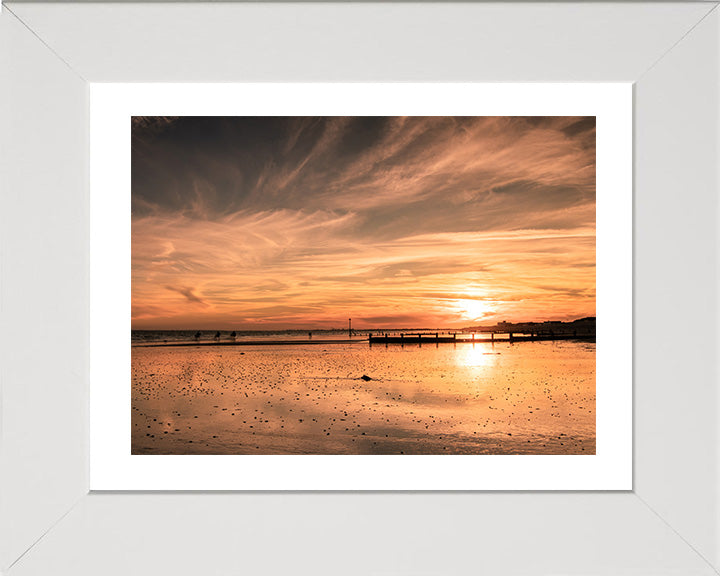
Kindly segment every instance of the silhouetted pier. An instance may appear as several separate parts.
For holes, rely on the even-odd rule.
[[[499,337],[493,332],[486,335],[459,333],[446,334],[434,333],[403,333],[399,335],[386,333],[376,334],[370,334],[368,339],[370,344],[411,344],[470,343],[498,343],[505,342],[509,343],[524,342],[547,341],[578,340],[594,342],[596,338],[595,333],[581,333],[575,332],[559,333],[547,332],[526,334],[508,333]]]

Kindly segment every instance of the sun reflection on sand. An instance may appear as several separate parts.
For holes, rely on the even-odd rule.
[[[457,365],[469,368],[489,368],[494,366],[497,362],[497,354],[491,345],[485,344],[463,344],[462,347],[458,346],[457,354],[455,356]]]

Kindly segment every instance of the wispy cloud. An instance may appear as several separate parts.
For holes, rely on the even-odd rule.
[[[206,305],[205,301],[203,300],[195,294],[192,288],[186,287],[180,287],[166,286],[166,289],[180,294],[186,298],[188,302],[197,304]]]
[[[595,118],[181,118],[146,142],[143,126],[134,131],[133,170],[133,320],[135,327],[343,326],[349,316],[386,326],[394,322],[463,325],[469,320],[455,301],[478,297],[489,303],[486,318],[535,319],[592,315],[595,305]],[[171,290],[184,299],[168,297]]]

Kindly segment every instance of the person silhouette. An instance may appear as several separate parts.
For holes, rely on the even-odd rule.
[[[199,331],[195,333],[194,338],[197,342],[199,340],[201,336],[201,331],[200,333]]]

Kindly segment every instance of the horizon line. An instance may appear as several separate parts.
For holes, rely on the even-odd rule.
[[[581,316],[572,320],[534,320],[512,321],[499,321],[494,323],[467,325],[459,327],[443,326],[407,326],[385,327],[353,327],[352,331],[389,331],[412,330],[452,330],[456,331],[477,328],[486,328],[506,324],[510,325],[517,324],[569,323],[585,320],[595,320],[597,316]],[[348,326],[340,327],[321,328],[317,327],[295,327],[273,328],[242,328],[238,327],[230,328],[207,327],[203,328],[194,327],[178,328],[139,328],[131,327],[131,331],[228,331],[259,332],[282,331],[293,331],[302,332],[315,331],[319,332],[326,331],[348,331]]]

